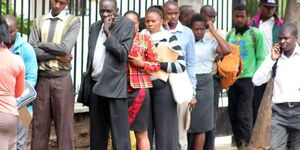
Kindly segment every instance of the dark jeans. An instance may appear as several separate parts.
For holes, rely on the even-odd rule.
[[[213,77],[214,81],[214,112],[214,125],[213,130],[212,130],[205,132],[205,142],[204,149],[207,150],[214,150],[215,145],[214,145],[216,133],[216,127],[217,117],[219,101],[219,97],[221,90],[221,84],[220,77],[218,75],[214,75]]]
[[[253,110],[252,104],[254,89],[252,82],[252,78],[242,78],[244,79],[239,79],[229,88],[228,95],[229,104],[228,108],[230,119],[231,124],[234,137],[237,147],[242,147],[247,145],[250,140],[252,132],[253,122]]]
[[[255,125],[255,123],[257,116],[260,104],[262,100],[266,87],[267,83],[264,84],[260,86],[255,86],[254,89],[253,104],[253,125]]]
[[[300,104],[297,105],[293,107],[289,107],[288,105],[280,104],[274,104],[272,108],[272,121],[271,125],[270,144],[270,150],[285,150],[287,142],[288,136],[290,141],[291,147],[292,150],[300,150]]]

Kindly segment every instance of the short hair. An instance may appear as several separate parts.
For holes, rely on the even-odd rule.
[[[4,17],[0,16],[0,43],[3,43],[9,47],[11,46],[10,34],[9,29],[9,28],[6,22],[3,18]]]
[[[152,5],[154,6],[150,6],[147,10],[151,8],[158,8],[159,10],[163,11],[163,6],[161,5]]]
[[[202,6],[200,10],[200,14],[203,14],[205,10],[206,11],[208,9],[210,9],[214,11],[215,11],[213,7],[214,6],[209,5],[206,5]]]
[[[234,8],[233,12],[236,11],[246,11],[246,15],[247,13],[248,15],[247,8],[244,4],[237,4]]]
[[[146,16],[150,13],[155,12],[153,13],[157,13],[163,20],[163,14],[162,10],[156,7],[149,7],[146,12]]]
[[[191,18],[190,27],[192,27],[194,23],[198,21],[201,22],[205,23],[206,20],[205,20],[203,16],[202,16],[198,13],[196,14]]]
[[[11,22],[15,24],[17,27],[17,21],[15,16],[8,14],[6,14],[2,16],[5,21],[6,19],[6,23]]]
[[[114,3],[116,9],[118,6],[117,5],[117,1],[115,0],[100,0],[100,3],[106,1],[110,1]]]
[[[294,36],[298,36],[298,31],[297,26],[293,23],[286,22],[280,27],[279,31],[285,31],[292,34]]]
[[[163,7],[165,7],[169,5],[174,5],[178,7],[178,3],[175,1],[166,1],[168,2],[164,3]]]
[[[186,15],[187,15],[187,10],[190,8],[194,8],[190,5],[183,5],[179,7],[180,15],[180,17],[182,17]]]
[[[129,14],[133,14],[137,16],[135,17],[137,17],[139,22],[140,22],[140,15],[136,12],[132,10],[130,10],[126,12],[123,16],[125,16]]]

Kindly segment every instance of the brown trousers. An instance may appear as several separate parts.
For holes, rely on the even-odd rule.
[[[71,76],[67,74],[67,76],[58,77],[54,78],[42,77],[40,75],[36,87],[37,95],[37,99],[33,103],[33,114],[32,131],[32,135],[31,150],[47,150],[48,148],[49,139],[51,127],[51,121],[53,118],[57,137],[58,150],[74,150],[73,124],[74,110],[74,91]]]
[[[16,144],[17,130],[16,132],[17,126],[17,116],[13,116],[15,115],[0,112],[0,150],[16,150]]]

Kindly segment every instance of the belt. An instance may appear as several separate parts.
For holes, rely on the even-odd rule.
[[[291,108],[295,106],[300,105],[300,102],[284,102],[286,103],[281,103],[278,105],[285,105]]]

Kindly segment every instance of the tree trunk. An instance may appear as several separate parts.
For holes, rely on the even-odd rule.
[[[286,22],[288,22],[296,24],[298,28],[298,37],[300,37],[300,14],[299,16],[300,12],[300,0],[288,0],[287,3],[287,4],[284,20]],[[300,38],[298,38],[298,43],[300,43]]]
[[[271,107],[272,109],[272,103],[271,98],[272,100],[273,79],[270,79],[270,81],[268,83],[264,94],[259,108],[258,113],[257,119],[255,125],[253,129],[252,136],[248,146],[247,150],[263,150],[268,148],[269,142],[269,134],[271,122],[271,118],[272,112]]]

